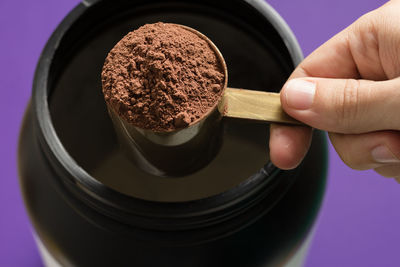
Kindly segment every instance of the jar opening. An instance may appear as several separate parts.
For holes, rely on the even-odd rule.
[[[301,55],[294,37],[274,11],[262,1],[255,3],[262,6],[257,11],[243,0],[243,9],[238,13],[237,8],[222,6],[214,1],[203,1],[165,3],[161,1],[139,7],[137,3],[122,1],[117,5],[108,1],[99,1],[93,6],[79,5],[62,23],[52,37],[43,54],[36,74],[34,96],[34,103],[43,136],[43,143],[68,178],[68,187],[83,199],[90,199],[92,205],[118,218],[129,220],[128,214],[166,218],[195,216],[234,206],[236,202],[256,192],[270,181],[279,171],[269,163],[267,149],[268,131],[265,125],[244,123],[239,121],[226,121],[223,146],[216,159],[192,177],[185,177],[169,181],[161,177],[150,177],[127,162],[120,153],[101,93],[100,74],[105,55],[120,37],[141,24],[160,20],[187,25],[199,30],[211,38],[225,56],[230,73],[230,86],[252,88],[258,90],[279,90]],[[275,21],[277,25],[282,24],[277,30],[266,20],[266,16]],[[252,14],[253,21],[243,19],[243,12]],[[289,40],[285,43],[282,38]]]

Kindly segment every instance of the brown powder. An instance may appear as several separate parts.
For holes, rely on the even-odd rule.
[[[103,91],[107,104],[125,120],[140,128],[152,130],[158,132],[165,132],[185,127],[199,120],[216,105],[221,96],[226,77],[225,77],[222,64],[207,41],[190,31],[175,24],[157,23],[145,25],[125,36],[110,52],[106,58],[102,73]]]

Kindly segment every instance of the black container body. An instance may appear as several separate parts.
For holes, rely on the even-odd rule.
[[[100,150],[94,145],[105,140],[115,140],[105,108],[101,107],[100,122],[85,125],[66,123],[72,116],[89,116],[90,111],[75,110],[71,107],[71,113],[57,111],[56,107],[76,103],[79,107],[80,95],[68,98],[58,92],[86,95],[79,89],[75,88],[79,83],[68,78],[68,72],[77,70],[77,62],[83,75],[92,63],[98,67],[104,58],[82,61],[74,61],[82,51],[99,49],[92,40],[103,40],[98,36],[117,27],[121,33],[129,25],[131,30],[143,24],[160,20],[192,26],[209,36],[225,55],[230,73],[230,86],[247,87],[248,81],[261,81],[249,85],[252,89],[278,91],[294,66],[302,59],[297,44],[281,19],[262,1],[135,1],[121,0],[115,1],[100,0],[96,1],[85,1],[72,11],[52,36],[38,65],[31,104],[28,107],[21,132],[19,151],[20,182],[26,206],[38,237],[54,257],[62,264],[68,266],[272,266],[284,264],[296,251],[308,235],[318,212],[323,195],[325,183],[327,155],[325,137],[323,133],[315,131],[311,148],[302,165],[291,171],[281,171],[269,163],[253,175],[227,190],[218,194],[198,195],[184,202],[185,194],[176,203],[172,197],[161,202],[156,199],[136,198],[109,188],[91,177],[85,170],[97,164],[99,156],[113,149],[105,144]],[[251,126],[241,122],[236,122],[226,126],[227,130],[249,133],[255,132],[264,133],[265,125]],[[245,48],[247,35],[257,44],[252,51],[239,52],[228,45],[242,43]],[[88,84],[100,82],[94,73],[87,76]],[[259,71],[265,66],[270,74],[260,79]],[[98,140],[88,145],[78,146],[85,139]],[[264,53],[266,58],[271,56],[270,63],[262,62]],[[243,81],[234,77],[246,77]],[[100,93],[93,98],[101,99]],[[116,40],[123,36],[113,36]],[[66,154],[65,147],[72,157]]]

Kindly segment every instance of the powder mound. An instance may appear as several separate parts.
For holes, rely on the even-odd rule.
[[[104,96],[108,105],[125,120],[140,128],[152,130],[158,132],[165,132],[186,127],[200,119],[215,106],[221,96],[226,77],[225,77],[222,64],[209,44],[203,39],[194,33],[178,25],[158,22],[154,24],[147,24],[128,34],[109,52],[104,64],[102,74],[102,83]]]

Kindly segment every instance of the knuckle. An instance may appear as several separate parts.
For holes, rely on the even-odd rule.
[[[352,54],[367,58],[371,57],[371,51],[379,51],[379,45],[378,32],[375,20],[370,18],[372,16],[369,14],[360,18],[357,22],[352,25],[351,29],[348,33],[348,45]]]
[[[390,149],[399,160],[400,158],[400,132],[391,130],[392,131],[383,131],[379,134],[381,134],[382,142],[386,144],[386,146],[390,148]]]
[[[344,83],[342,89],[338,91],[338,94],[336,100],[336,109],[338,121],[339,125],[346,131],[351,130],[353,126],[353,123],[357,120],[359,113],[359,94],[360,82],[355,79],[347,79]]]
[[[352,169],[359,170],[363,170],[362,165],[358,163],[356,158],[353,153],[354,149],[352,148],[352,144],[349,144],[347,137],[347,135],[341,134],[332,133],[328,133],[330,139],[332,144],[343,163]]]
[[[386,178],[391,178],[390,175],[387,174],[385,169],[383,168],[377,168],[373,170],[379,175]]]
[[[389,165],[387,166],[382,166],[374,169],[375,172],[380,175],[387,178],[395,178],[400,177],[400,165]]]
[[[343,153],[339,153],[339,156],[345,165],[346,165],[352,169],[358,169],[356,165],[354,164],[351,156],[350,153],[342,152]]]
[[[354,170],[365,170],[370,169],[369,167],[364,164],[360,163],[361,162],[356,162],[352,156],[345,153],[341,158],[344,163],[350,168]]]
[[[353,26],[362,31],[375,30],[383,20],[382,15],[383,15],[381,10],[380,9],[377,9],[370,11],[360,16],[351,26]]]

